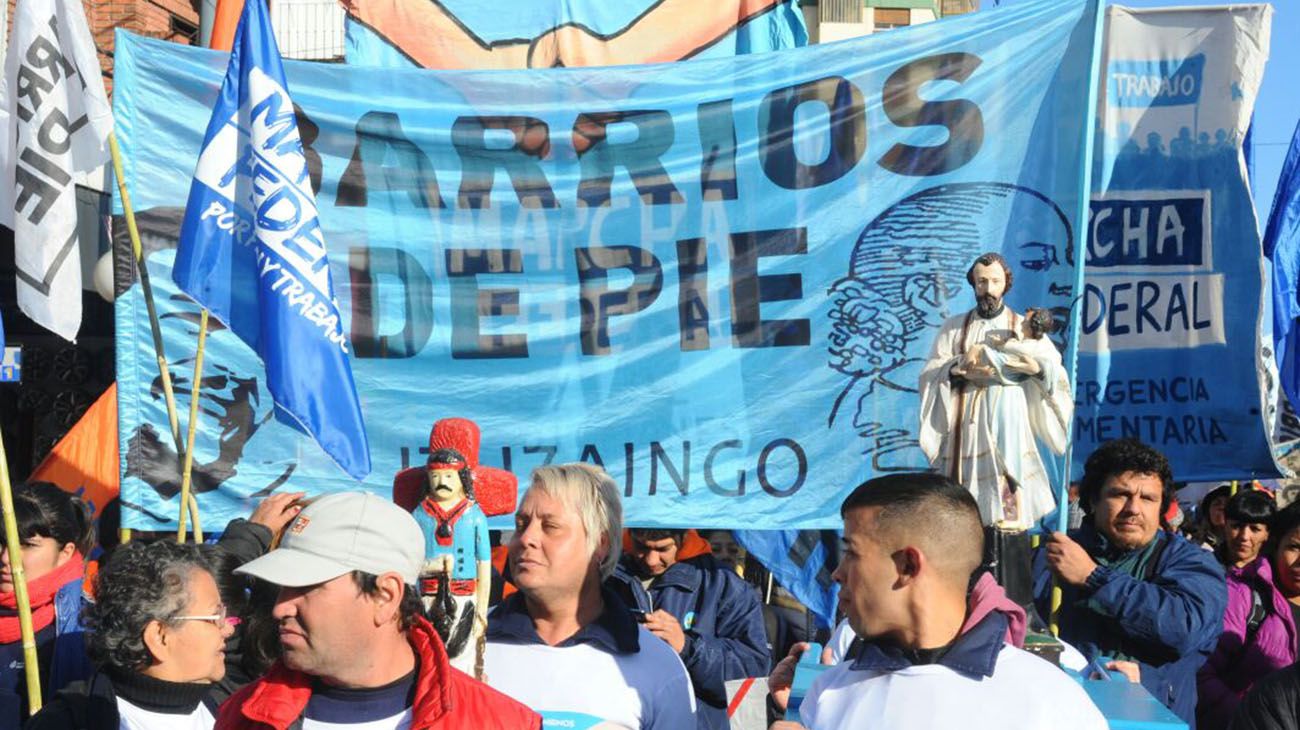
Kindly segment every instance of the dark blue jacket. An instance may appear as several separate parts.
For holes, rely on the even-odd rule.
[[[647,592],[635,574],[631,556],[625,556],[607,584],[628,606],[647,613],[661,609],[672,615],[682,624],[687,639],[680,656],[690,676],[697,700],[697,727],[703,729],[728,729],[726,680],[766,676],[771,668],[761,604],[757,591],[733,572],[718,565],[711,555],[706,554],[675,563],[655,581]]]
[[[1064,585],[1060,621],[1060,638],[1090,657],[1109,656],[1119,652],[1135,657],[1140,665],[1141,685],[1195,730],[1197,672],[1217,645],[1227,605],[1226,575],[1212,554],[1175,535],[1158,530],[1156,554],[1146,578],[1136,578],[1099,565],[1082,588]],[[1046,565],[1044,549],[1035,556],[1035,600],[1040,613],[1045,619],[1050,613],[1051,574]],[[1104,538],[1089,524],[1069,535],[1095,558],[1109,549]]]
[[[53,622],[37,635],[37,651],[40,670],[42,697],[48,698],[71,682],[85,679],[92,674],[93,668],[86,654],[81,614],[85,601],[82,590],[81,576],[60,587],[54,598],[55,616]],[[17,727],[26,712],[26,699],[24,659],[20,640],[0,648],[0,728]]]

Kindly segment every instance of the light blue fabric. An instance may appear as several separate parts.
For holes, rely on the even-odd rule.
[[[431,422],[451,415],[472,418],[482,429],[481,461],[521,476],[546,462],[601,462],[620,487],[628,525],[730,528],[837,528],[841,499],[857,484],[881,472],[927,466],[918,445],[917,378],[940,321],[974,306],[965,271],[977,253],[999,249],[1016,269],[1010,307],[1051,306],[1067,320],[1085,211],[1084,162],[1093,121],[1088,99],[1097,7],[1093,0],[1039,0],[849,41],[764,54],[631,67],[449,72],[285,62],[352,361],[375,466],[364,487],[388,495],[395,472],[421,462]],[[187,406],[197,310],[169,284],[178,222],[228,56],[120,33],[115,53],[115,115],[182,412]],[[253,495],[297,487],[316,493],[358,488],[322,452],[274,419],[260,364],[230,331],[213,331],[208,340],[194,486],[207,524],[248,513]],[[116,299],[123,522],[133,529],[166,529],[177,516],[179,485],[145,308],[137,285]],[[295,352],[292,365],[308,382],[325,381],[312,356]]]
[[[411,512],[424,534],[426,547],[426,560],[445,555],[453,555],[454,561],[451,578],[455,580],[472,580],[477,578],[477,562],[491,562],[491,549],[486,518],[476,503],[472,503],[453,525],[452,543],[448,546],[438,545],[436,538],[437,521],[420,504]]]

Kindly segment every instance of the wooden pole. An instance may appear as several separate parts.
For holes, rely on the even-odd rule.
[[[190,402],[186,441],[184,452],[181,493],[181,507],[178,521],[177,542],[184,543],[185,539],[187,514],[191,505],[191,492],[193,457],[193,449],[199,410],[199,397],[202,380],[202,373],[209,314],[206,308],[201,313],[199,326],[198,343],[194,363],[194,372],[191,387]],[[197,523],[197,505],[195,501],[194,511]],[[202,540],[196,538],[196,544]]]
[[[13,496],[3,442],[0,437],[0,508],[3,512],[5,538],[18,613],[21,640],[23,651],[29,714],[34,715],[42,706],[39,665],[25,572],[22,561],[22,549],[15,515]]]
[[[188,451],[182,441],[172,380],[163,345],[162,335],[150,278],[125,178],[123,163],[115,133],[110,133],[109,142],[113,168],[118,190],[122,203],[130,240],[149,320],[157,364],[162,383],[169,424],[179,463],[184,465]],[[183,525],[189,504],[182,498],[178,521]],[[196,380],[193,387],[192,400],[197,403],[199,384]],[[205,307],[201,315],[205,324],[208,313]],[[201,341],[205,335],[206,326],[200,332]],[[197,504],[193,510],[197,518]],[[185,469],[182,465],[183,479]]]

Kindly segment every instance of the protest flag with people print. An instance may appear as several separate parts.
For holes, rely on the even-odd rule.
[[[349,344],[339,312],[315,200],[277,45],[264,3],[246,2],[227,71],[202,144],[189,195],[173,273],[178,286],[227,325],[264,363],[277,418],[311,435],[339,466],[354,479],[363,479],[371,470],[370,452],[349,360]]]

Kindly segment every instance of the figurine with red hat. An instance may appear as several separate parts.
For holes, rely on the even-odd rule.
[[[485,632],[491,571],[491,554],[486,513],[499,514],[513,512],[518,482],[511,472],[478,465],[479,429],[473,421],[455,418],[437,421],[431,434],[429,456],[424,468],[405,469],[394,480],[394,501],[410,510],[426,536],[426,560],[418,586],[435,627],[443,637],[452,665],[476,677],[481,676],[483,636]]]

